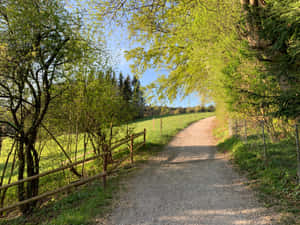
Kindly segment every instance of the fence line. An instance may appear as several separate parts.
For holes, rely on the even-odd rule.
[[[106,177],[112,173],[125,161],[130,157],[132,163],[133,163],[134,149],[136,150],[145,145],[146,143],[146,128],[144,131],[136,134],[133,134],[129,137],[120,140],[120,143],[115,142],[115,146],[105,149],[103,154],[98,155],[87,158],[64,166],[59,168],[41,173],[37,175],[26,178],[7,185],[0,186],[0,190],[7,189],[13,186],[23,183],[61,171],[86,162],[94,160],[100,157],[103,157],[103,172],[94,176],[86,178],[81,179],[77,181],[52,191],[49,191],[39,195],[2,208],[0,208],[0,213],[10,210],[29,203],[35,201],[42,199],[47,197],[64,191],[72,188],[73,187],[79,186],[92,181],[98,178],[103,178],[103,183],[105,187],[106,183]],[[108,171],[107,168],[109,164],[107,159],[109,150],[111,151],[119,147],[124,144],[128,143],[130,141],[130,152],[129,156],[128,156],[123,159],[119,161]],[[134,148],[134,139],[141,136],[144,138],[143,143],[142,143]]]
[[[53,170],[48,171],[23,179],[6,185],[0,186],[0,190],[6,189],[13,186],[26,182],[33,180],[37,178],[43,177],[51,174],[54,173],[70,168],[76,165],[80,164],[84,162],[88,162],[93,160],[97,158],[99,158],[98,154],[97,156],[93,156],[85,159],[86,160],[82,160],[69,164],[68,164],[62,167],[57,168]]]
[[[250,121],[244,120],[240,121],[236,119],[233,122],[232,118],[229,123],[229,133],[234,136],[238,137],[242,137],[244,135],[244,139],[245,143],[248,144],[248,136],[251,135],[257,135],[261,136],[262,141],[263,153],[263,158],[267,167],[268,161],[268,153],[269,155],[267,143],[271,140],[271,142],[276,142],[279,136],[278,130],[283,129],[287,135],[291,135],[291,137],[295,138],[295,148],[297,164],[297,170],[298,184],[300,184],[300,150],[299,135],[299,131],[298,127],[300,126],[299,121],[295,121],[294,125],[289,124],[281,125],[281,127],[274,127],[272,124],[272,127],[268,126],[266,122],[263,118],[259,118],[255,121]],[[255,132],[252,134],[248,134],[250,130]],[[242,133],[243,128],[244,130],[244,134]],[[230,133],[231,130],[234,133]],[[251,129],[250,128],[251,125]]]

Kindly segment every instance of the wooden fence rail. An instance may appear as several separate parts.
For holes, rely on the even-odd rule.
[[[116,145],[107,148],[103,154],[98,155],[94,156],[72,163],[66,165],[49,171],[44,172],[34,176],[28,177],[24,179],[6,185],[0,186],[0,191],[22,183],[52,174],[69,168],[73,168],[76,164],[77,165],[94,160],[100,157],[103,157],[103,172],[94,176],[88,177],[84,177],[77,181],[64,186],[52,191],[49,191],[34,197],[16,203],[2,208],[0,208],[0,213],[16,208],[22,205],[27,204],[31,202],[46,198],[47,197],[64,191],[72,188],[73,187],[79,186],[97,179],[102,177],[104,186],[105,186],[107,176],[114,172],[123,162],[130,158],[131,163],[133,163],[133,159],[134,149],[136,150],[145,145],[146,143],[146,128],[144,131],[139,133],[133,134],[129,137],[120,140],[114,143]],[[108,151],[111,151],[119,147],[124,144],[128,143],[130,141],[130,154],[122,160],[117,161],[115,165],[108,171],[108,162],[107,155]],[[143,143],[135,147],[134,146],[134,139],[141,136],[145,137],[144,138]]]
[[[70,168],[76,165],[80,164],[84,162],[88,162],[96,159],[100,157],[97,155],[98,156],[94,156],[84,159],[86,160],[82,160],[69,164],[66,165],[53,170],[44,172],[33,176],[29,177],[26,178],[12,183],[1,186],[0,185],[0,190],[6,189],[13,186],[36,179],[37,178],[43,177],[60,171]]]

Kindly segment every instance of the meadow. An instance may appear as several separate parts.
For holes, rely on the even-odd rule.
[[[39,207],[29,221],[31,220],[33,224],[44,224],[41,222],[47,220],[46,224],[88,224],[92,217],[100,213],[109,204],[115,190],[118,189],[118,182],[119,178],[127,175],[129,171],[134,170],[129,161],[125,161],[122,166],[117,175],[115,174],[109,181],[108,186],[104,192],[101,182],[96,182],[87,185],[68,195],[63,194],[52,197],[42,202]],[[192,113],[190,114],[172,115],[153,118],[146,118],[129,124],[129,130],[134,133],[142,132],[146,127],[147,133],[147,138],[146,145],[136,152],[134,159],[136,165],[146,161],[151,156],[162,150],[164,145],[167,144],[174,135],[192,123],[201,119],[214,115],[214,113]],[[41,153],[41,172],[47,171],[58,167],[67,162],[64,155],[54,141],[49,140],[42,145],[46,145]],[[48,190],[65,185],[77,179],[73,174],[66,170],[40,179],[40,192],[44,192]],[[102,169],[100,161],[96,160],[84,166],[85,175],[92,175],[101,172]],[[75,162],[74,150],[70,142],[66,142],[67,136],[57,137]],[[0,157],[2,169],[9,149],[11,145],[11,141],[7,139],[4,142],[5,147]],[[25,218],[17,216],[19,214],[15,211],[10,213],[10,217],[18,217],[8,222],[11,224],[24,224]],[[79,134],[77,160],[83,157],[83,134]],[[10,188],[7,194],[7,199],[6,204],[13,202],[16,198],[16,188]],[[126,134],[126,128],[116,128],[115,136],[114,140],[122,139]],[[117,157],[121,157],[129,152],[126,146],[118,148],[118,153],[121,152]],[[88,144],[87,155],[93,155],[92,146]],[[135,143],[137,145],[143,141],[143,137],[139,137]],[[15,168],[12,180],[17,180],[17,173]],[[82,166],[77,166],[78,171],[82,170]],[[0,224],[7,224],[6,219]],[[10,161],[8,168],[12,165]],[[26,218],[27,224],[30,224]],[[161,120],[162,122],[162,131],[161,128]],[[39,219],[44,216],[43,220]]]

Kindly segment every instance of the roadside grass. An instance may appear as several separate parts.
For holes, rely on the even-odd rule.
[[[263,153],[263,143],[261,137],[256,135],[251,136],[248,136],[247,145],[238,137],[233,137],[225,139],[218,144],[219,151],[224,152],[229,152],[232,161],[240,171],[246,174],[251,181],[251,186],[256,190],[258,195],[263,201],[266,207],[272,207],[283,213],[282,224],[300,224],[300,185],[297,184],[297,174],[296,170],[297,166],[295,141],[290,139],[283,139],[276,143],[267,142],[267,151],[268,159],[265,164]]]
[[[45,200],[32,216],[28,217],[14,215],[12,218],[0,220],[0,225],[8,224],[13,225],[28,225],[39,224],[44,225],[53,224],[57,225],[70,224],[74,225],[79,224],[94,224],[95,222],[93,218],[101,216],[108,210],[113,198],[120,188],[119,181],[120,178],[125,179],[127,175],[136,170],[140,164],[145,162],[152,156],[160,152],[163,148],[178,132],[194,122],[214,115],[214,113],[193,113],[189,114],[184,114],[165,117],[162,117],[163,128],[161,135],[160,126],[160,117],[146,119],[129,124],[130,128],[136,133],[147,129],[147,138],[146,145],[135,152],[134,157],[135,165],[131,166],[129,160],[124,162],[118,172],[109,178],[106,189],[104,191],[100,180],[78,188],[74,188],[72,192],[56,195]],[[40,180],[41,188],[43,191],[52,189],[65,183],[71,182],[74,178],[69,174],[66,182],[66,174],[55,174],[52,176],[48,176]],[[101,163],[97,160],[84,166],[90,175],[101,172]],[[43,167],[43,171],[47,170],[60,166],[61,161],[60,154],[56,154],[57,160],[52,161],[52,165]],[[120,152],[114,154],[114,158],[121,158],[129,154],[128,149],[123,147]],[[136,140],[135,144],[137,145],[143,141],[143,136]],[[12,188],[9,197],[15,195],[16,190]],[[47,158],[53,158],[49,152]],[[118,135],[123,138],[122,132]],[[79,171],[82,168],[78,167]]]

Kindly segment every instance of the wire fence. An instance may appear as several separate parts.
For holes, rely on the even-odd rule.
[[[300,183],[300,151],[299,134],[300,124],[296,123],[288,122],[284,122],[279,120],[275,121],[269,121],[265,119],[254,120],[244,119],[229,119],[229,135],[240,139],[247,147],[249,151],[256,149],[260,149],[263,159],[267,166],[268,161],[272,160],[274,153],[271,149],[275,146],[280,150],[285,151],[289,148],[291,155],[295,156],[293,160],[297,161],[297,177],[299,185]]]

